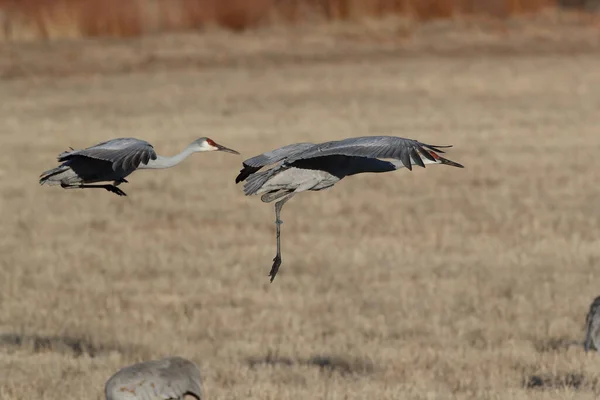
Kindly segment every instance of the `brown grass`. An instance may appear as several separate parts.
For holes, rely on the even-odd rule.
[[[487,39],[446,29],[432,39],[423,32],[403,50],[389,51],[389,42],[362,44],[308,31],[304,34],[266,34],[156,37],[139,41],[5,47],[2,59],[16,59],[25,72],[0,79],[0,119],[2,123],[0,174],[0,399],[101,399],[104,381],[119,368],[137,361],[177,354],[195,360],[203,371],[208,399],[593,399],[600,393],[598,357],[567,343],[583,339],[583,321],[589,302],[599,294],[596,273],[600,264],[599,169],[594,165],[599,148],[600,63],[598,48],[552,52],[535,33],[527,46],[521,34]],[[350,177],[329,191],[299,195],[283,211],[284,264],[273,285],[266,278],[274,251],[273,207],[243,196],[233,180],[244,158],[226,154],[197,154],[173,170],[137,172],[123,188],[130,196],[123,199],[106,192],[70,191],[36,185],[38,173],[55,165],[55,156],[69,146],[83,147],[114,137],[132,136],[150,140],[160,154],[173,154],[198,136],[207,135],[247,157],[291,142],[329,140],[362,135],[399,135],[437,144],[455,144],[447,156],[467,166],[462,170],[439,166],[394,173]],[[156,56],[155,67],[110,69],[143,51]],[[486,39],[486,45],[521,46],[522,52],[465,52],[464,46]],[[551,26],[546,31],[564,40],[572,25],[561,30]],[[597,33],[587,32],[576,43],[597,42]],[[61,75],[45,68],[49,59],[62,66]],[[432,54],[439,42],[454,52]],[[222,47],[230,52],[221,60],[212,49]],[[195,59],[184,68],[173,61]]]
[[[525,13],[537,12],[555,5],[555,0],[349,0],[132,0],[125,1],[117,0],[0,0],[0,39],[18,40],[73,38],[96,36],[109,36],[126,37],[163,31],[177,31],[195,29],[211,25],[218,25],[238,31],[270,23],[299,23],[317,19],[334,20],[361,20],[392,15],[414,19],[418,21],[454,17],[460,15],[491,15],[497,17],[505,17]]]

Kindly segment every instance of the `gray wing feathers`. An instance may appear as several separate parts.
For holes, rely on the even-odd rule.
[[[126,170],[136,169],[142,163],[147,164],[150,160],[154,160],[158,157],[152,145],[145,141],[133,138],[122,138],[108,141],[85,149],[66,152],[61,153],[58,158],[59,161],[63,162],[75,157],[87,157],[111,162],[113,170],[121,169]]]
[[[295,144],[291,144],[259,155],[248,159],[243,162],[244,165],[252,167],[260,167],[276,163],[286,158],[292,157],[301,153],[316,145],[312,143],[297,143]]]
[[[430,151],[444,153],[440,148],[451,147],[449,146],[438,146],[425,144],[411,139],[389,136],[367,136],[323,143],[315,146],[299,154],[287,158],[286,162],[291,163],[295,161],[303,159],[333,155],[340,155],[395,159],[400,160],[409,170],[413,169],[411,161],[420,166],[425,167],[421,157],[434,161],[438,160],[443,163],[448,160],[442,158],[436,155],[432,155]]]

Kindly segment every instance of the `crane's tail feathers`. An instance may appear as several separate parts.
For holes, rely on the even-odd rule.
[[[251,195],[257,192],[260,188],[266,181],[268,177],[267,175],[267,171],[263,171],[265,172],[256,173],[247,177],[246,181],[243,188],[246,195]]]
[[[259,189],[263,186],[272,175],[273,173],[273,168],[268,170],[264,171],[252,174],[253,175],[248,176],[244,185],[244,191],[245,195],[251,195],[257,193]]]
[[[40,185],[42,185],[48,182],[52,177],[62,173],[68,170],[69,166],[65,165],[61,165],[61,166],[48,170],[44,172],[40,175],[40,179],[39,181]]]
[[[238,183],[245,180],[254,173],[258,171],[261,167],[254,167],[243,164],[244,168],[240,170],[240,172],[236,178],[235,182]]]

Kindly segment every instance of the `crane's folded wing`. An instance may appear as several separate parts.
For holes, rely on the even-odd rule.
[[[133,138],[121,138],[107,141],[85,149],[66,152],[62,153],[59,157],[59,161],[63,162],[77,156],[82,157],[87,157],[111,162],[113,170],[121,169],[126,170],[135,169],[139,167],[140,163],[148,164],[149,161],[157,158],[156,152],[151,144],[145,141]]]

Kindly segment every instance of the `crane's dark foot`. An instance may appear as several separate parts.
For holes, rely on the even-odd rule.
[[[120,189],[115,186],[112,185],[108,185],[104,187],[107,191],[114,193],[120,196],[127,196],[127,194]]]
[[[270,282],[273,282],[274,279],[277,274],[282,261],[280,256],[279,255],[275,255],[277,256],[273,259],[274,262],[271,270],[269,274],[270,278]]]
[[[114,184],[114,186],[116,186],[122,183],[129,183],[126,179],[122,178],[119,178],[121,179],[115,181]]]
[[[97,188],[102,188],[108,191],[116,194],[120,196],[127,196],[127,194],[115,186],[113,185],[86,185],[82,184],[78,185],[71,185],[63,183],[61,183],[61,187],[65,189],[74,189]]]

